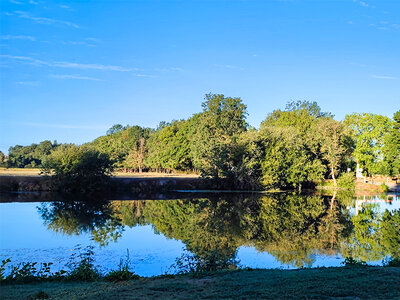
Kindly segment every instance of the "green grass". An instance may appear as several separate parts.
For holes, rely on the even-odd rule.
[[[0,299],[26,299],[31,296],[38,295],[47,295],[52,299],[214,299],[218,298],[233,299],[263,298],[272,299],[282,298],[290,299],[400,299],[400,268],[388,267],[343,267],[339,268],[326,268],[291,270],[249,270],[227,271],[199,276],[185,275],[148,278],[114,283],[106,282],[81,283],[63,282],[49,282],[30,284],[1,285]]]

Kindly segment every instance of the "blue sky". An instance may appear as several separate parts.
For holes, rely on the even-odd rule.
[[[367,112],[392,116],[400,107],[400,1],[345,0],[341,1],[167,1],[57,1],[27,0],[1,0],[0,64],[1,88],[0,150],[6,153],[9,146],[17,144],[27,145],[47,139],[65,142],[84,143],[104,134],[115,123],[156,127],[159,121],[186,118],[201,110],[204,94],[209,92],[242,98],[248,108],[250,124],[257,127],[267,114],[293,100],[317,101],[324,111],[331,111],[340,121],[349,112]]]

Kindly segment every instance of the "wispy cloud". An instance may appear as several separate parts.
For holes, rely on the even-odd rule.
[[[14,60],[19,62],[37,66],[44,66],[62,68],[70,69],[89,70],[109,71],[124,72],[128,72],[132,75],[137,77],[154,78],[156,76],[145,74],[139,73],[136,71],[141,71],[141,69],[133,68],[127,68],[120,66],[111,65],[95,64],[87,64],[71,62],[59,61],[45,61],[29,57],[22,56],[4,55],[0,55],[0,57],[7,58],[11,60]],[[87,77],[85,78],[74,78],[77,79],[96,80],[96,78]],[[65,79],[68,77],[64,77]],[[69,79],[73,79],[72,77]]]
[[[37,5],[39,4],[40,3],[32,0],[29,0],[29,4],[36,5]]]
[[[371,75],[372,78],[382,79],[395,80],[399,80],[400,78],[400,77],[387,76],[379,75]]]
[[[375,8],[375,6],[371,5],[364,1],[360,0],[353,0],[354,3],[358,3],[360,6],[364,7]]]
[[[84,76],[76,75],[51,75],[52,78],[63,79],[74,79],[81,80],[98,81],[104,81],[104,80],[96,78]]]
[[[216,67],[228,69],[232,69],[232,70],[236,69],[238,70],[242,70],[244,69],[238,66],[226,64],[214,64],[215,68]]]
[[[14,13],[18,15],[21,18],[27,19],[31,20],[36,23],[51,25],[58,24],[67,26],[75,28],[80,28],[80,26],[74,23],[66,21],[48,18],[42,17],[36,17],[31,15],[26,12],[20,11],[14,11]]]
[[[14,83],[18,85],[31,86],[38,86],[39,84],[39,82],[37,81],[19,81]]]
[[[114,71],[123,72],[138,71],[134,68],[127,68],[119,66],[112,65],[94,64],[85,64],[72,62],[60,61],[45,61],[29,57],[22,56],[4,55],[0,55],[2,57],[22,62],[30,64],[38,65],[42,65],[52,67],[66,68],[86,70],[91,70]]]
[[[181,72],[186,71],[182,68],[178,67],[168,67],[166,68],[158,68],[154,69],[155,71],[160,72],[167,72],[172,71]]]
[[[101,42],[101,40],[97,38],[89,37],[90,38],[85,38],[86,41],[88,41],[92,42],[97,43]]]
[[[78,45],[91,47],[95,47],[97,46],[92,43],[90,43],[83,41],[62,41],[61,43],[65,45]]]
[[[60,5],[60,8],[67,9],[71,9],[71,7],[66,5]]]
[[[128,72],[136,70],[134,69],[126,68],[124,67],[111,65],[95,64],[87,64],[77,63],[71,62],[60,61],[56,62],[48,63],[48,65],[56,67],[65,68],[79,69],[86,70],[98,70],[109,71]]]
[[[15,4],[22,5],[23,3],[19,1],[14,0],[10,0],[9,2]]]
[[[36,38],[31,36],[21,35],[2,35],[1,37],[0,35],[0,39],[3,40],[10,40],[14,39],[21,40],[25,40],[36,41]]]

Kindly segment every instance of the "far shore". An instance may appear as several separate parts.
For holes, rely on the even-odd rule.
[[[224,190],[219,187],[202,182],[200,175],[192,173],[174,173],[144,172],[140,173],[136,172],[128,172],[118,171],[113,173],[113,178],[122,184],[121,188],[132,190],[138,192],[142,189],[147,192],[152,192],[178,190]],[[41,170],[37,168],[0,168],[0,191],[6,192],[15,191],[48,191],[48,184],[45,176],[41,174]],[[371,195],[380,194],[384,192],[381,185],[376,182],[373,184],[357,181],[355,184],[355,195]],[[316,189],[330,191],[334,189],[332,180],[328,179],[316,185]],[[393,181],[388,183],[389,192],[400,192],[400,185]]]

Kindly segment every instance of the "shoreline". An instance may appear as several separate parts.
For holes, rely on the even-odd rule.
[[[202,178],[198,174],[172,173],[158,173],[154,172],[144,173],[131,173],[117,172],[111,178],[112,187],[111,191],[116,191],[143,192],[150,193],[179,191],[180,192],[205,192],[240,192],[259,193],[282,192],[292,192],[275,189],[271,190],[234,190],[226,186],[223,181],[218,183]],[[40,169],[8,169],[0,168],[0,192],[50,192],[51,178],[48,176],[40,175]],[[384,193],[384,191],[380,185],[356,182],[354,191],[356,195],[371,195]],[[323,190],[330,191],[345,191],[349,189],[335,188],[329,185],[330,180],[325,180],[323,185],[317,184],[313,191],[319,191]],[[400,184],[389,187],[389,192],[400,193]]]
[[[102,281],[90,282],[44,282],[0,285],[2,299],[25,299],[42,294],[51,299],[173,299],[233,298],[265,298],[272,299],[289,298],[324,299],[348,297],[366,299],[398,299],[400,295],[398,284],[400,280],[400,267],[346,266],[348,267],[319,268],[290,270],[264,269],[247,269],[207,273],[175,275],[166,275],[149,278],[140,278],[135,280],[115,282],[115,283]]]

